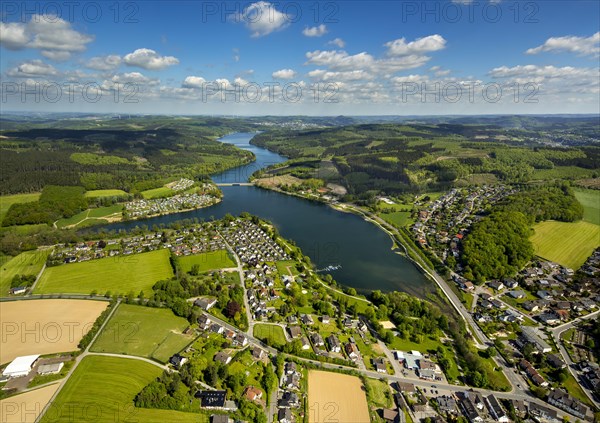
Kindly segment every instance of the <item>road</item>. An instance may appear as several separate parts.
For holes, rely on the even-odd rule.
[[[225,245],[228,250],[233,256],[235,260],[237,265],[236,269],[239,275],[240,281],[241,286],[243,290],[243,296],[244,304],[248,325],[248,329],[246,333],[252,336],[253,332],[254,322],[250,309],[248,301],[247,292],[245,286],[245,278],[243,269],[243,265],[240,260],[238,256],[230,245],[216,227],[215,229],[223,241]]]
[[[580,322],[594,317],[600,314],[600,310],[592,313],[551,329],[550,332],[556,344],[563,359],[567,365],[569,371],[582,388],[588,398],[600,409],[600,402],[595,397],[593,391],[583,384],[579,383],[580,375],[576,369],[576,365],[572,360],[566,349],[561,341],[561,334],[566,331],[576,326]]]
[[[76,357],[75,362],[73,366],[67,374],[64,379],[61,380],[60,385],[48,402],[48,404],[52,404],[55,400],[70,378],[82,360],[89,354],[89,350],[110,320],[120,304],[121,300],[119,299],[112,309],[111,311],[86,348],[83,353]],[[42,412],[38,417],[35,422],[39,422],[43,416]]]
[[[472,316],[463,304],[445,279],[440,276],[434,269],[427,268],[421,263],[416,263],[422,270],[426,274],[433,279],[457,312],[465,322],[467,329],[472,336],[475,346],[480,349],[483,349],[493,345],[493,342],[487,337],[476,323]],[[494,357],[493,360],[498,367],[502,369],[511,386],[511,392],[516,394],[527,395],[524,389],[527,385],[518,373],[515,372],[502,357]],[[401,236],[395,228],[388,229],[388,224],[378,216],[349,204],[345,203],[342,206],[361,215],[368,221],[376,225],[384,231],[394,239]],[[416,255],[415,247],[409,243],[401,243],[407,254],[409,249]]]

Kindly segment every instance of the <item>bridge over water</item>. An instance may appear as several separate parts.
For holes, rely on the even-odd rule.
[[[252,186],[255,184],[251,183],[247,183],[217,183],[214,185],[219,186]]]

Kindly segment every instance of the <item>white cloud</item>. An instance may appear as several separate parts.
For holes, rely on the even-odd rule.
[[[86,50],[87,44],[93,41],[94,37],[74,30],[69,22],[52,15],[33,15],[28,23],[0,23],[0,44],[6,48],[12,50],[18,50],[26,48],[39,49],[42,55],[52,60],[61,61],[68,60],[72,54],[82,52]]]
[[[282,69],[272,73],[272,77],[275,79],[291,79],[295,77],[296,76],[296,72],[294,70],[290,69]]]
[[[302,32],[303,35],[309,37],[320,37],[324,35],[328,32],[326,25],[322,24],[321,25],[313,27],[306,27]]]
[[[131,84],[141,84],[156,85],[159,83],[158,79],[149,78],[142,74],[138,72],[129,72],[131,73],[126,73],[115,75],[110,80],[115,83],[124,84],[130,83]]]
[[[20,77],[34,78],[41,77],[54,76],[58,74],[58,70],[51,65],[43,62],[43,61],[38,59],[23,63],[14,68],[7,71],[7,76],[22,78]]]
[[[275,5],[265,1],[261,1],[250,4],[242,13],[234,15],[236,22],[242,21],[251,32],[251,37],[261,37],[269,34],[273,32],[281,30],[288,26],[290,20],[287,14],[281,12],[276,9]]]
[[[29,41],[31,37],[27,34],[25,25],[20,23],[5,23],[0,21],[0,45],[10,50],[18,50],[24,48]]]
[[[142,48],[141,49],[137,49],[132,53],[126,55],[122,61],[129,66],[134,66],[149,70],[161,70],[169,66],[179,64],[179,60],[175,57],[171,56],[161,56],[155,51],[150,49]]]
[[[375,60],[370,54],[363,52],[354,55],[350,55],[345,51],[322,51],[318,50],[313,52],[307,52],[306,56],[308,60],[307,64],[313,64],[319,66],[325,66],[335,70],[354,70],[360,68],[368,67],[372,66]]]
[[[105,71],[112,70],[118,67],[122,63],[122,58],[118,55],[109,55],[105,56],[100,56],[94,57],[85,63],[85,67],[96,70]]]
[[[372,75],[362,70],[358,70],[339,72],[335,72],[327,71],[320,69],[309,71],[308,76],[314,80],[319,81],[328,82],[332,81],[339,82],[345,82],[365,80],[369,80],[373,78]]]
[[[404,56],[414,54],[421,54],[441,50],[445,48],[446,40],[441,36],[437,34],[417,39],[407,43],[405,38],[401,38],[393,41],[388,42],[384,45],[389,48],[387,54],[390,56]]]
[[[187,76],[183,82],[182,85],[183,88],[201,88],[206,82],[207,81],[203,78],[198,76]]]
[[[336,38],[326,43],[329,45],[333,45],[338,47],[339,48],[344,48],[346,44],[344,40],[340,38]]]
[[[430,68],[429,71],[434,73],[434,75],[438,77],[445,76],[449,75],[451,72],[450,70],[445,70],[443,69],[439,66],[434,66]]]
[[[566,36],[560,37],[552,37],[545,41],[545,43],[537,47],[528,49],[525,54],[537,54],[543,52],[568,52],[577,54],[583,56],[600,56],[600,32],[598,32],[589,37]]]
[[[577,68],[569,66],[563,67],[557,67],[550,65],[546,66],[528,65],[521,65],[517,66],[511,67],[504,66],[492,69],[489,73],[491,77],[501,78],[516,77],[549,78],[577,77],[589,76],[597,76],[599,71],[598,69],[586,68]]]

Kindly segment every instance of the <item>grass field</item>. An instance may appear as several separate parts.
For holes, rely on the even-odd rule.
[[[201,272],[202,272],[214,269],[229,268],[236,267],[236,264],[229,254],[227,250],[219,250],[210,252],[192,255],[179,257],[178,261],[182,271],[189,272],[194,265],[198,265]]]
[[[173,190],[165,186],[159,188],[147,190],[141,192],[142,196],[146,199],[151,199],[171,196],[171,195],[175,194]]]
[[[584,189],[576,189],[574,192],[577,199],[584,207],[584,218],[583,220],[600,226],[600,190]]]
[[[263,324],[257,323],[254,327],[254,336],[261,340],[267,340],[270,338],[271,341],[275,343],[283,346],[287,342],[282,327],[275,325]]]
[[[398,211],[390,213],[379,213],[378,215],[387,222],[393,225],[400,227],[411,225],[414,223],[414,219],[411,216],[411,212],[407,211]]]
[[[0,343],[0,363],[6,363],[19,356],[34,354],[48,354],[75,351],[80,340],[89,330],[98,317],[108,306],[108,302],[104,301],[59,299],[42,299],[5,302],[0,307],[0,322],[2,322],[3,334]]]
[[[279,274],[280,274],[280,276],[286,275],[290,276],[291,271],[291,275],[295,276],[299,274],[299,273],[296,267],[296,262],[292,260],[286,260],[284,261],[278,261],[275,263]]]
[[[122,196],[126,196],[127,194],[125,191],[117,189],[106,189],[102,190],[95,190],[87,191],[84,196],[87,198],[96,198],[107,197]]]
[[[37,275],[42,268],[51,250],[49,248],[44,250],[37,250],[24,252],[4,263],[0,270],[0,297],[9,295],[8,294],[12,280],[15,275]]]
[[[147,423],[180,422],[192,422],[205,421],[200,414],[166,410],[135,408],[132,402],[135,396],[141,389],[163,372],[160,368],[148,363],[137,360],[123,358],[96,356],[89,356],[84,358],[54,401],[52,406],[42,418],[40,422],[53,423],[80,421],[93,421],[97,423],[113,423],[117,421],[135,421]]]
[[[62,228],[83,227],[93,222],[96,223],[107,223],[112,220],[113,221],[120,220],[122,216],[123,205],[116,204],[115,205],[104,207],[89,209],[83,211],[71,217],[65,219],[61,219],[56,222],[57,227]]]
[[[40,193],[27,193],[25,194],[19,194],[3,196],[0,196],[0,223],[6,214],[8,210],[13,204],[17,203],[21,203],[37,201],[40,197]]]
[[[362,383],[360,379],[354,376],[335,373],[312,370],[308,372],[308,419],[309,423],[316,423],[336,421],[343,422],[370,422],[369,410],[366,397],[362,387]]]
[[[113,294],[118,293],[126,294],[132,291],[137,295],[141,289],[147,294],[152,293],[152,287],[156,281],[172,278],[173,274],[169,261],[169,251],[164,249],[155,251],[127,256],[117,256],[83,262],[50,267],[45,270],[34,292],[39,294],[50,293],[77,293],[88,294],[95,290],[101,295],[110,290]]]
[[[56,383],[51,385],[38,389],[20,394],[0,401],[0,421],[4,423],[33,423],[37,418],[48,403],[60,385]]]
[[[182,331],[189,325],[186,319],[175,316],[170,309],[153,308],[135,305],[121,304],[116,311],[92,347],[90,351],[133,355],[156,359],[164,363],[174,354],[180,351],[194,339],[189,336],[183,335]]]
[[[373,405],[377,407],[387,408],[391,408],[393,401],[389,385],[385,382],[379,380],[368,378],[367,381],[367,388],[369,392],[369,396]]]
[[[588,222],[582,221],[571,223],[552,221],[545,221],[534,226],[535,233],[530,239],[534,245],[535,253],[539,256],[575,270],[579,268],[600,244],[600,226]]]

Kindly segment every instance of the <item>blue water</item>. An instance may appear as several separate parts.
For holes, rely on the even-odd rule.
[[[203,219],[220,218],[227,214],[238,215],[245,211],[270,221],[277,227],[282,236],[294,241],[319,269],[332,265],[341,265],[340,269],[330,272],[334,279],[346,286],[350,286],[363,293],[378,289],[384,291],[400,290],[422,297],[433,290],[433,285],[410,260],[391,252],[392,242],[387,234],[355,215],[339,212],[326,205],[250,186],[226,186],[221,188],[224,195],[223,202],[208,208],[136,221],[111,224],[102,227],[108,229],[128,229],[142,225],[150,226],[170,223],[178,220],[194,218]],[[213,180],[218,183],[228,183],[245,182],[254,171],[270,164],[279,163],[287,159],[279,155],[249,144],[254,133],[238,133],[224,137],[220,140],[251,151],[256,155],[256,162],[214,176]]]

